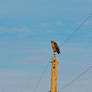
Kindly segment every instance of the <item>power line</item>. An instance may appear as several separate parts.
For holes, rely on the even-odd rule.
[[[90,66],[85,70],[72,80],[70,82],[63,86],[62,90],[68,87],[78,80],[80,78],[85,74],[91,69],[92,69],[92,66]]]
[[[61,83],[60,81],[62,80],[62,86],[63,88],[63,83],[62,76],[60,76],[59,79],[59,87],[58,89],[60,92],[61,88],[60,82]],[[63,65],[63,62],[61,62],[61,66],[60,70],[63,70],[63,67],[62,69]],[[62,73],[62,71],[59,72]]]
[[[75,30],[67,37],[61,45],[62,47],[69,39],[70,41],[70,39],[73,35],[74,34],[85,24],[92,15],[92,14],[91,12],[88,16],[88,17],[85,18]]]
[[[40,83],[44,76],[47,71],[47,66],[48,68],[49,64],[48,62],[46,66],[44,69],[41,74],[39,79],[36,84],[34,89],[33,92],[36,92],[40,84]]]

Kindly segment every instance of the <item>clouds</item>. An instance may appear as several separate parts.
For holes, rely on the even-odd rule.
[[[13,39],[16,39],[14,40],[19,39],[23,39],[27,37],[28,35],[32,34],[32,30],[30,28],[24,27],[0,27],[0,36],[1,34],[0,38],[4,40],[4,39],[8,40],[9,39],[13,40],[11,39],[13,36]]]
[[[34,75],[33,72],[29,71],[24,71],[20,70],[22,71],[17,70],[19,71],[15,70],[0,70],[0,76],[1,74],[0,79],[0,88],[1,92],[2,90],[6,91],[6,90],[10,92],[14,91],[14,92],[18,91],[16,92],[19,92],[23,90],[23,92],[26,92],[24,91],[29,90],[28,92],[31,90],[32,90],[33,84],[34,86],[35,81],[31,81],[36,77],[35,73]]]
[[[12,28],[0,27],[0,34],[7,33],[21,33],[26,32],[24,33],[28,32],[31,32],[31,30],[26,28]]]
[[[48,26],[48,23],[41,23],[41,26],[45,27]]]
[[[57,20],[56,25],[62,26],[64,24],[60,21],[58,21]]]

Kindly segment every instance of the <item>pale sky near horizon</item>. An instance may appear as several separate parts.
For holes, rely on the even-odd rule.
[[[52,56],[52,51],[50,41],[54,40],[58,43],[61,50],[62,56],[58,55],[57,56],[59,59],[58,78],[59,80],[61,76],[62,77],[61,86],[66,84],[73,79],[79,74],[83,71],[88,68],[89,65],[92,65],[92,17],[90,17],[86,23],[74,34],[73,35],[69,41],[67,41],[62,47],[61,45],[68,36],[79,26],[81,22],[87,18],[92,11],[92,0],[0,0],[0,92],[33,92],[34,88],[37,83],[42,72],[46,67],[47,63],[51,60]],[[92,88],[92,69],[89,70],[89,71],[73,84],[62,91],[60,92],[91,92]],[[51,63],[41,82],[36,92],[48,92],[50,88],[50,79]],[[61,62],[64,61],[62,66]],[[58,83],[59,85],[59,81],[58,79]]]

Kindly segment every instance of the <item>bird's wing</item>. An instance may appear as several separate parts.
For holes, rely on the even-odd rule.
[[[54,42],[54,44],[58,54],[60,53],[60,50],[56,42]]]

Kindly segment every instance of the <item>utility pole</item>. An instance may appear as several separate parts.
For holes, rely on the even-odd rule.
[[[57,78],[58,66],[58,58],[54,56],[52,59],[52,63],[51,61],[52,65],[51,72],[51,87],[50,92],[57,92]]]
[[[53,51],[53,53],[54,57],[53,55],[52,60],[51,64],[52,62],[51,75],[51,87],[50,92],[57,92],[57,80],[58,66],[58,58],[56,57],[56,53],[59,54],[60,54],[60,50],[57,43],[53,40],[52,39],[51,44]]]

